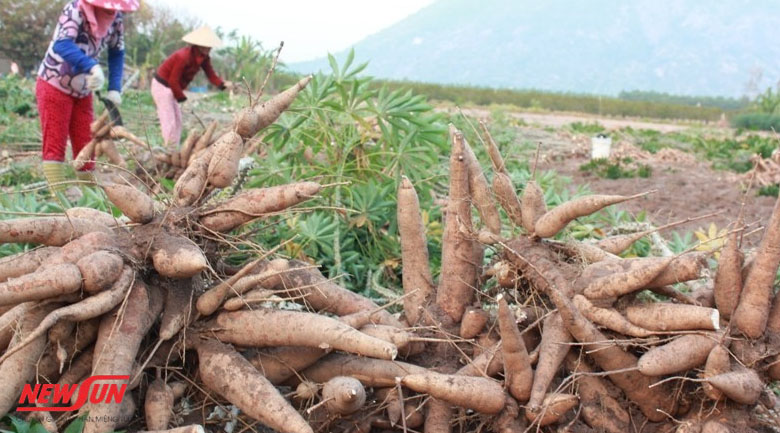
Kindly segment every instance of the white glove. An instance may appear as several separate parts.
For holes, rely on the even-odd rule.
[[[121,95],[119,91],[113,90],[109,90],[105,98],[109,101],[110,101],[116,105],[121,105],[122,101],[122,99]]]
[[[87,88],[93,91],[98,90],[102,87],[105,81],[105,77],[101,67],[99,65],[95,65],[90,69],[89,73],[86,78]]]

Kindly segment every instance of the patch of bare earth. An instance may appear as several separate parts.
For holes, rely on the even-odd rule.
[[[713,170],[707,161],[697,160],[693,155],[673,149],[665,149],[655,154],[644,151],[626,142],[615,143],[612,156],[616,158],[629,157],[637,163],[649,165],[653,170],[649,178],[631,178],[609,179],[602,178],[589,171],[581,171],[580,166],[590,161],[590,138],[560,132],[554,146],[546,148],[543,141],[539,170],[553,170],[572,179],[571,190],[575,189],[577,185],[588,184],[593,193],[630,195],[649,190],[658,190],[653,194],[618,205],[629,212],[635,213],[645,210],[650,212],[651,221],[658,225],[691,217],[717,212],[723,212],[709,219],[690,223],[679,229],[694,229],[713,222],[720,228],[736,220],[743,199],[745,203],[746,221],[766,224],[771,214],[775,201],[773,197],[757,196],[755,187],[747,196],[744,192],[747,185],[745,177],[729,171]],[[569,141],[570,148],[561,148],[560,141]],[[756,243],[761,236],[754,235],[749,243]]]

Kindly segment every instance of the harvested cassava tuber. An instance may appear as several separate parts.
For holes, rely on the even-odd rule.
[[[520,402],[526,402],[530,398],[534,376],[534,374],[525,344],[517,325],[515,317],[503,296],[499,296],[498,301],[499,307],[498,320],[501,337],[505,376],[509,393]]]
[[[281,211],[314,197],[319,193],[321,186],[315,182],[302,182],[272,187],[248,190],[225,202],[219,206],[203,213],[201,217],[201,222],[207,229],[219,232],[227,232],[243,224],[272,213]]]
[[[626,317],[634,324],[653,331],[711,330],[719,330],[719,314],[717,309],[696,306],[657,302],[642,305],[630,306],[626,309]]]
[[[160,233],[155,239],[151,247],[151,256],[154,267],[160,275],[171,278],[189,278],[199,273],[208,267],[208,261],[199,247],[189,239],[182,237],[168,235],[164,233]]]
[[[198,344],[199,371],[204,384],[210,389],[233,403],[247,415],[262,422],[272,428],[283,433],[313,433],[312,429],[296,410],[287,402],[270,382],[254,369],[251,364],[229,347],[216,341],[205,341]],[[231,374],[224,374],[229,370]]]
[[[236,132],[227,132],[216,141],[213,146],[213,155],[210,160],[207,172],[209,183],[216,187],[223,188],[229,186],[238,173],[238,167],[243,149],[243,140]]]
[[[82,218],[58,217],[39,217],[37,218],[24,218],[4,220],[0,221],[0,243],[32,243],[50,246],[61,246],[87,233],[98,232],[111,233],[108,228],[94,221]]]
[[[417,324],[420,320],[421,312],[434,290],[433,279],[430,272],[427,242],[417,194],[412,184],[407,177],[403,177],[397,192],[398,201],[397,212],[398,227],[401,245],[401,255],[404,271],[402,275],[402,283],[405,295],[404,302],[404,312],[410,324]]]
[[[470,339],[475,337],[482,332],[489,318],[488,314],[480,308],[468,307],[462,317],[460,329],[460,336],[465,339]]]
[[[589,215],[605,207],[643,196],[648,193],[644,193],[632,196],[606,195],[596,195],[588,196],[572,200],[562,204],[546,213],[539,218],[536,223],[534,229],[535,234],[541,237],[552,237],[564,228],[571,221],[579,217]]]
[[[463,233],[472,231],[471,212],[468,198],[469,194],[468,171],[464,154],[464,148],[465,142],[461,133],[451,136],[452,146],[450,161],[450,193],[447,209],[444,232],[442,239],[442,270],[436,295],[436,302],[449,317],[456,321],[460,320],[466,308],[471,302],[476,284],[476,270],[472,263],[472,241]]]
[[[486,378],[454,375],[447,375],[431,372],[421,374],[411,374],[401,378],[401,384],[417,392],[426,393],[434,397],[448,402],[452,404],[487,414],[495,414],[500,412],[505,404],[505,397],[502,389],[498,382]]]
[[[148,195],[132,186],[108,182],[100,184],[103,190],[104,190],[110,201],[120,209],[124,215],[130,218],[131,221],[143,224],[150,222],[154,217],[154,202]]]
[[[0,259],[0,282],[4,282],[11,278],[15,278],[33,272],[58,250],[56,247],[44,247],[20,253]]]
[[[163,430],[167,428],[173,413],[174,397],[173,390],[159,377],[149,385],[146,394],[144,409],[147,429],[152,430]]]
[[[556,393],[550,393],[544,399],[541,406],[531,410],[526,410],[526,415],[529,421],[541,427],[557,422],[564,414],[573,408],[578,404],[578,399],[576,395]]]
[[[640,357],[637,364],[640,372],[648,376],[658,376],[682,372],[704,364],[710,352],[717,344],[717,335],[704,335],[691,334],[682,336],[666,344],[652,348]]]
[[[42,270],[0,283],[0,305],[12,305],[28,301],[39,300],[76,292],[82,287],[82,277],[78,267],[73,264],[61,264],[46,267]]]
[[[83,287],[86,292],[91,293],[97,293],[110,287],[118,279],[122,272],[123,268],[123,259],[117,254],[105,251],[97,251],[82,258],[76,263],[83,279]]]
[[[364,334],[334,319],[311,313],[264,309],[250,311],[239,311],[222,313],[217,316],[214,334],[222,341],[247,346],[260,347],[264,346],[285,345],[326,348],[332,347],[336,349],[382,359],[394,359],[399,352],[395,345]]]
[[[322,399],[326,402],[326,406],[330,412],[342,415],[347,415],[356,412],[365,404],[366,398],[365,390],[359,380],[350,377],[338,376],[331,379],[324,384],[322,390]]]
[[[757,373],[751,369],[743,368],[734,371],[708,377],[705,380],[714,387],[721,391],[726,397],[739,403],[748,405],[757,403],[764,388],[763,383]]]

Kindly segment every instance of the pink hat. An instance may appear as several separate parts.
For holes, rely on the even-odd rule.
[[[140,0],[84,0],[89,4],[93,6],[105,9],[117,11],[128,12],[134,12],[139,8],[140,4]]]

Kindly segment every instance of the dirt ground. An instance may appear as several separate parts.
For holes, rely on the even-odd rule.
[[[579,167],[590,160],[590,137],[583,135],[572,135],[562,130],[550,132],[548,126],[563,126],[575,121],[597,121],[609,129],[630,126],[634,128],[652,129],[664,132],[676,131],[692,127],[688,125],[665,123],[657,123],[628,119],[614,119],[562,114],[512,113],[515,117],[523,118],[529,125],[520,130],[521,139],[541,143],[539,170],[553,170],[572,179],[570,187],[572,191],[579,185],[588,183],[593,193],[630,195],[649,190],[658,190],[653,194],[617,206],[635,214],[645,209],[653,223],[659,225],[678,220],[718,212],[723,213],[703,221],[691,222],[676,229],[681,230],[693,230],[714,223],[720,228],[735,220],[738,214],[741,202],[746,201],[746,221],[766,225],[776,201],[773,197],[757,196],[753,191],[745,197],[746,179],[735,173],[711,169],[709,162],[697,160],[691,155],[676,151],[662,151],[656,154],[650,154],[627,143],[613,143],[613,155],[630,156],[639,163],[646,164],[652,167],[652,175],[648,178],[603,179],[588,171],[580,171]],[[760,242],[761,233],[753,235],[747,242],[750,246]]]

